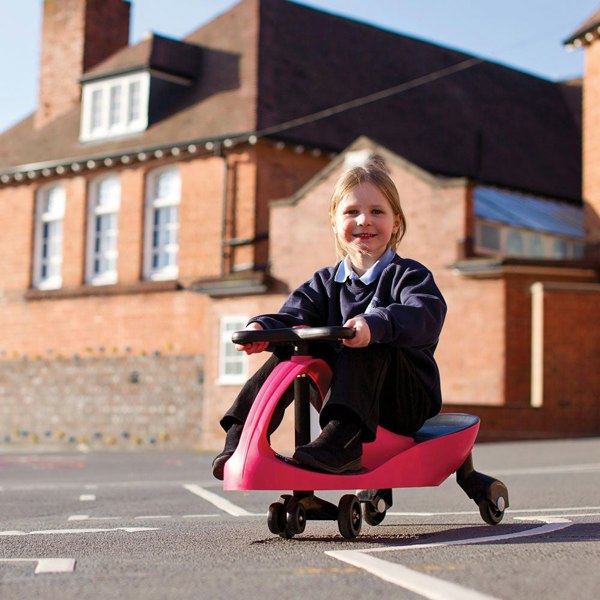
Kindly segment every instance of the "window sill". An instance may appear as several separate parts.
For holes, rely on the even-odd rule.
[[[174,279],[170,281],[144,281],[127,284],[97,285],[86,285],[82,286],[49,290],[33,289],[28,290],[25,294],[25,300],[29,301],[48,300],[67,299],[83,297],[102,296],[109,296],[154,293],[161,292],[178,291],[183,289],[182,284]]]
[[[247,380],[247,376],[240,378],[220,378],[216,380],[217,385],[222,387],[229,386],[241,386],[245,384]]]

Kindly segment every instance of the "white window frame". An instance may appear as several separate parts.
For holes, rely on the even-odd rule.
[[[148,125],[148,104],[150,84],[150,72],[139,72],[131,74],[84,83],[82,93],[82,108],[80,128],[80,141],[85,142],[129,134],[145,130]],[[137,103],[134,107],[131,102]],[[135,95],[131,94],[135,89]],[[118,103],[114,102],[118,97]]]
[[[93,285],[104,285],[117,283],[118,277],[118,242],[119,214],[121,198],[121,182],[118,174],[110,174],[95,178],[90,184],[88,206],[86,260],[86,282]],[[104,229],[99,231],[97,226],[99,221],[111,216],[114,217],[114,225],[109,229]],[[108,202],[102,202],[102,189],[104,185],[115,186],[107,189],[112,191],[111,197],[105,198]],[[98,260],[105,265],[109,263],[108,267],[98,270],[97,265]]]
[[[248,317],[244,315],[229,315],[221,317],[220,322],[218,376],[218,383],[221,385],[239,385],[245,383],[248,377],[249,365],[248,356],[243,352],[236,351],[230,335],[235,331],[244,329],[248,321]],[[233,365],[238,372],[233,374],[230,369]]]
[[[43,290],[57,289],[62,286],[63,238],[63,228],[66,204],[66,196],[64,186],[60,183],[52,183],[38,189],[36,195],[36,201],[33,272],[33,287]]]
[[[181,177],[179,167],[171,165],[151,171],[147,176],[145,210],[144,273],[145,279],[154,280],[167,280],[177,278],[178,274],[180,214],[179,210],[181,197]],[[175,174],[177,178],[173,187],[168,195],[160,195],[158,188],[160,178],[167,173]],[[159,232],[156,231],[155,224],[157,214],[162,215],[171,211],[177,212],[177,222],[171,221],[166,225],[160,222]],[[164,234],[167,234],[171,239],[164,243]],[[160,235],[158,245],[156,241],[156,234]],[[155,257],[158,257],[158,265],[155,264]],[[175,261],[167,260],[173,257]]]

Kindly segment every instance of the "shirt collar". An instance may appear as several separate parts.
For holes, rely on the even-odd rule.
[[[358,280],[367,285],[371,284],[380,276],[383,271],[392,261],[396,253],[388,247],[387,249],[377,262],[371,267],[361,276],[355,273],[352,268],[349,256],[347,256],[339,264],[334,278],[335,282],[340,283],[346,282],[349,277],[352,280]]]

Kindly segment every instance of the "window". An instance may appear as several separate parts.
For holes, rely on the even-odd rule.
[[[91,184],[88,211],[87,247],[87,282],[96,285],[116,283],[117,279],[118,237],[118,216],[120,205],[121,186],[118,175],[109,175],[95,179]]]
[[[91,82],[84,84],[82,96],[82,111],[80,131],[81,141],[89,141],[141,131],[147,128],[148,119],[149,73],[136,73],[130,75]]]
[[[500,249],[500,228],[489,224],[481,223],[477,230],[477,245],[490,250],[499,251]]]
[[[523,235],[520,231],[512,230],[512,229],[507,231],[506,238],[506,254],[514,256],[522,256],[524,253],[524,244]]]
[[[37,194],[36,205],[35,240],[33,284],[40,289],[56,289],[61,287],[62,283],[63,224],[65,209],[65,193],[62,184],[53,184],[39,189]]]
[[[475,248],[478,253],[502,256],[515,256],[533,258],[566,259],[581,259],[584,255],[584,244],[576,238],[562,237],[549,233],[515,228],[498,223],[482,221],[477,221],[475,228]]]
[[[180,175],[177,167],[168,167],[151,172],[148,177],[147,188],[144,266],[145,275],[146,279],[175,279],[178,274],[179,232]]]
[[[121,124],[122,112],[121,102],[122,88],[121,83],[110,87],[109,121],[109,129],[113,129]]]
[[[544,241],[543,236],[532,233],[527,236],[528,244],[528,250],[527,255],[533,257],[545,257]]]
[[[237,384],[244,383],[248,375],[248,358],[245,353],[236,351],[234,345],[231,340],[232,333],[245,328],[248,318],[244,316],[228,316],[222,318],[220,324],[219,378],[220,384]]]

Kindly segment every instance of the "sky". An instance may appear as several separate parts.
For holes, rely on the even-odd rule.
[[[561,80],[583,75],[584,54],[582,50],[568,51],[562,43],[600,7],[600,0],[296,0],[298,3],[374,25],[381,28],[459,50],[551,80]],[[0,71],[3,81],[0,97],[0,131],[4,131],[34,111],[37,101],[41,22],[43,0],[0,0]],[[180,39],[234,5],[238,0],[132,0],[130,43],[136,43],[149,31]]]

